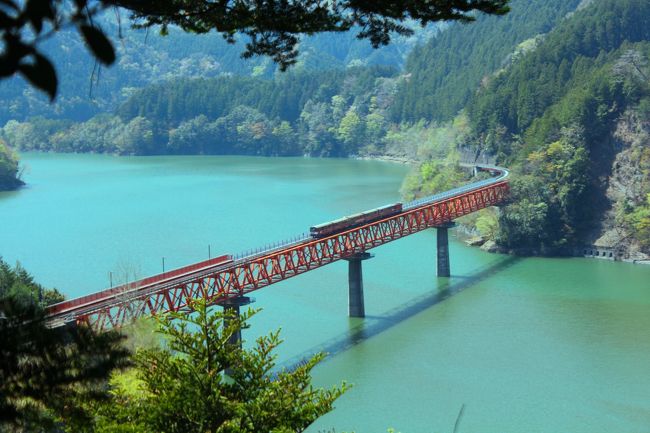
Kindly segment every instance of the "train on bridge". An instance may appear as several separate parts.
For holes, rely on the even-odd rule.
[[[454,189],[406,203],[398,202],[310,227],[310,232],[285,242],[266,246],[238,256],[224,255],[143,279],[49,306],[46,310],[50,326],[60,326],[68,322],[101,318],[97,323],[98,328],[117,326],[127,320],[128,315],[154,314],[158,311],[176,311],[184,306],[187,298],[194,296],[207,287],[217,291],[222,296],[237,296],[334,261],[340,257],[318,254],[329,243],[339,243],[331,250],[342,251],[352,245],[361,242],[364,248],[372,248],[380,244],[415,232],[431,226],[421,218],[441,218],[452,219],[503,200],[507,187],[508,170],[498,167],[466,164],[475,170],[489,173],[491,177]],[[367,238],[356,237],[353,232],[400,217],[404,223],[386,228],[395,232],[385,239],[381,233],[367,230],[363,233]],[[431,206],[441,206],[455,199],[458,203],[446,208],[446,215],[436,214],[431,210]],[[134,312],[128,307],[136,298],[142,301]],[[471,196],[473,201],[459,199]],[[316,244],[321,245],[321,249],[317,249]],[[272,261],[274,266],[266,265]]]
[[[310,235],[317,239],[329,236],[340,232],[349,229],[370,223],[401,213],[403,209],[402,203],[397,203],[388,205],[342,218],[329,222],[310,227]]]
[[[474,166],[475,172],[485,172],[490,174],[493,178],[471,184],[467,186],[454,189],[441,194],[432,195],[406,204],[400,202],[384,206],[310,227],[310,236],[315,239],[323,238],[348,230],[379,221],[386,218],[392,217],[401,213],[405,210],[427,205],[438,200],[450,197],[460,192],[464,192],[502,179],[507,176],[508,172],[503,168],[491,166]]]

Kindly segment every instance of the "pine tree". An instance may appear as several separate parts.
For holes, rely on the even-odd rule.
[[[128,431],[127,427],[140,431],[162,433],[272,432],[301,432],[319,417],[332,409],[333,403],[348,387],[344,385],[327,390],[312,388],[310,372],[324,356],[317,355],[293,370],[276,371],[275,355],[271,353],[281,343],[278,330],[258,339],[251,349],[242,348],[230,342],[231,336],[246,326],[246,321],[255,313],[251,310],[239,317],[209,308],[205,300],[198,299],[191,302],[192,314],[172,313],[158,320],[160,332],[165,342],[164,347],[140,350],[135,357],[136,369],[139,382],[137,391],[116,390],[116,397],[100,422],[105,424],[105,431]]]

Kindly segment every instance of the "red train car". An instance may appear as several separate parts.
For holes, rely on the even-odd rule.
[[[81,308],[87,308],[134,290],[139,290],[185,275],[190,275],[201,270],[220,265],[224,265],[233,261],[231,254],[218,257],[200,262],[157,275],[149,277],[133,282],[125,284],[108,289],[88,295],[54,304],[46,308],[47,316],[54,316],[64,314],[71,310],[75,310]]]

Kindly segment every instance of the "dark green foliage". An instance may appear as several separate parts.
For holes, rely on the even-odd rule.
[[[571,90],[575,92],[586,84],[584,78],[613,58],[604,55],[617,49],[625,42],[636,42],[650,39],[650,26],[646,25],[650,13],[650,3],[644,0],[601,0],[578,12],[570,19],[564,21],[533,51],[515,63],[505,71],[491,78],[489,85],[468,105],[470,116],[478,133],[485,133],[502,124],[510,133],[519,134],[523,132],[552,105],[557,103]],[[597,90],[602,93],[610,90],[602,88]],[[599,108],[587,106],[586,110]]]
[[[13,268],[0,257],[0,299],[12,298],[17,300],[23,305],[35,304],[42,307],[63,301],[63,296],[57,289],[48,289],[35,282],[32,276],[19,264]]]
[[[393,120],[412,123],[421,119],[448,120],[454,117],[465,105],[475,92],[482,79],[513,61],[513,54],[521,43],[519,51],[528,49],[523,42],[529,40],[528,45],[534,45],[535,41],[531,39],[550,30],[579,4],[579,0],[512,0],[510,13],[503,17],[481,16],[471,27],[456,23],[424,45],[413,50],[408,59],[406,73],[411,76],[400,88],[391,111]]]
[[[377,78],[394,75],[395,70],[387,67],[374,67],[372,68],[354,68],[324,72],[287,73],[272,81],[245,77],[228,77],[205,80],[183,80],[152,86],[136,93],[118,110],[118,114],[127,121],[137,116],[146,117],[164,125],[174,125],[202,114],[212,119],[226,116],[236,107],[244,105],[255,109],[272,119],[278,118],[292,122],[296,121],[308,100],[315,102],[329,102],[333,96],[343,91],[355,96],[371,90]]]
[[[545,246],[553,242],[548,239],[550,233],[556,232],[553,225],[559,222],[556,215],[550,215],[548,204],[550,193],[541,180],[534,176],[523,176],[511,181],[511,204],[505,209],[499,221],[500,225],[500,231],[498,238],[501,244],[528,253],[545,253]]]
[[[261,155],[299,155],[306,154],[340,156],[359,153],[362,148],[379,148],[388,126],[384,115],[392,97],[394,68],[372,67],[323,72],[292,72],[272,80],[243,77],[232,77],[192,80],[180,80],[150,87],[135,93],[119,110],[120,116],[100,115],[82,123],[73,124],[69,122],[34,118],[27,122],[9,121],[1,131],[2,136],[20,150],[52,150],[62,152],[97,152],[127,154],[234,154]]]
[[[610,138],[616,121],[626,109],[644,110],[642,101],[650,94],[647,65],[650,46],[650,29],[646,24],[650,16],[650,3],[640,0],[600,0],[577,12],[547,35],[535,50],[522,57],[507,69],[495,75],[487,86],[478,93],[468,107],[477,145],[485,151],[498,155],[501,162],[510,166],[518,180],[513,183],[512,193],[513,203],[505,208],[501,220],[500,242],[510,248],[539,252],[567,252],[570,246],[585,242],[588,234],[596,230],[598,220],[610,204],[605,196],[606,184],[617,149]]]
[[[17,155],[8,147],[5,141],[0,138],[0,191],[13,189],[22,185],[19,174],[19,164]]]
[[[166,342],[163,348],[140,349],[135,357],[138,385],[129,389],[122,387],[115,389],[112,403],[100,409],[96,419],[99,432],[138,431],[153,433],[286,432],[301,432],[318,418],[333,409],[333,402],[346,390],[346,385],[328,390],[314,389],[310,382],[310,373],[323,356],[313,357],[291,371],[286,370],[276,371],[274,350],[280,343],[277,331],[259,338],[251,348],[242,349],[230,342],[231,336],[240,329],[248,327],[245,322],[253,314],[249,311],[240,318],[220,310],[210,311],[204,300],[192,301],[193,314],[173,313],[159,320],[161,334]],[[225,375],[225,368],[230,368],[229,376]]]
[[[63,420],[69,425],[79,427],[89,425],[93,416],[84,409],[87,402],[104,400],[108,397],[106,385],[109,374],[116,368],[126,366],[128,353],[121,345],[122,337],[113,331],[99,335],[86,327],[65,327],[51,329],[45,326],[42,305],[62,300],[62,296],[55,290],[44,290],[19,264],[13,269],[0,259],[0,431],[7,429],[11,431],[40,432],[50,431]]]
[[[541,253],[557,252],[577,242],[581,237],[581,231],[590,228],[592,220],[596,218],[597,210],[592,202],[594,192],[591,184],[593,180],[591,163],[583,131],[577,127],[562,130],[560,139],[537,151],[530,154],[525,164],[519,168],[519,172],[511,186],[511,204],[504,209],[500,223],[502,229],[499,240],[505,246],[520,250]]]

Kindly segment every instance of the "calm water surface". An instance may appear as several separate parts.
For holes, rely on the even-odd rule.
[[[404,433],[452,431],[460,407],[466,405],[459,432],[650,432],[650,267],[583,259],[522,259],[489,254],[451,242],[452,279],[435,278],[435,233],[428,231],[373,250],[377,257],[364,263],[367,319],[347,319],[347,263],[339,262],[257,292],[255,306],[264,309],[254,320],[248,339],[280,327],[285,340],[278,361],[288,363],[321,349],[332,354],[315,372],[316,384],[328,386],[346,379],[355,387],[339,400],[336,410],[320,419],[309,432],[329,431],[384,432],[390,426]],[[209,244],[212,255],[234,253],[304,232],[312,224],[399,200],[398,190],[407,167],[370,161],[225,157],[172,157],[124,158],[90,155],[27,155],[22,158],[29,168],[26,178],[29,186],[14,193],[0,193],[0,254],[10,262],[20,261],[44,285],[58,287],[70,298],[107,287],[111,271],[116,283],[126,275],[144,276],[162,271],[162,257],[168,269],[207,258]]]

